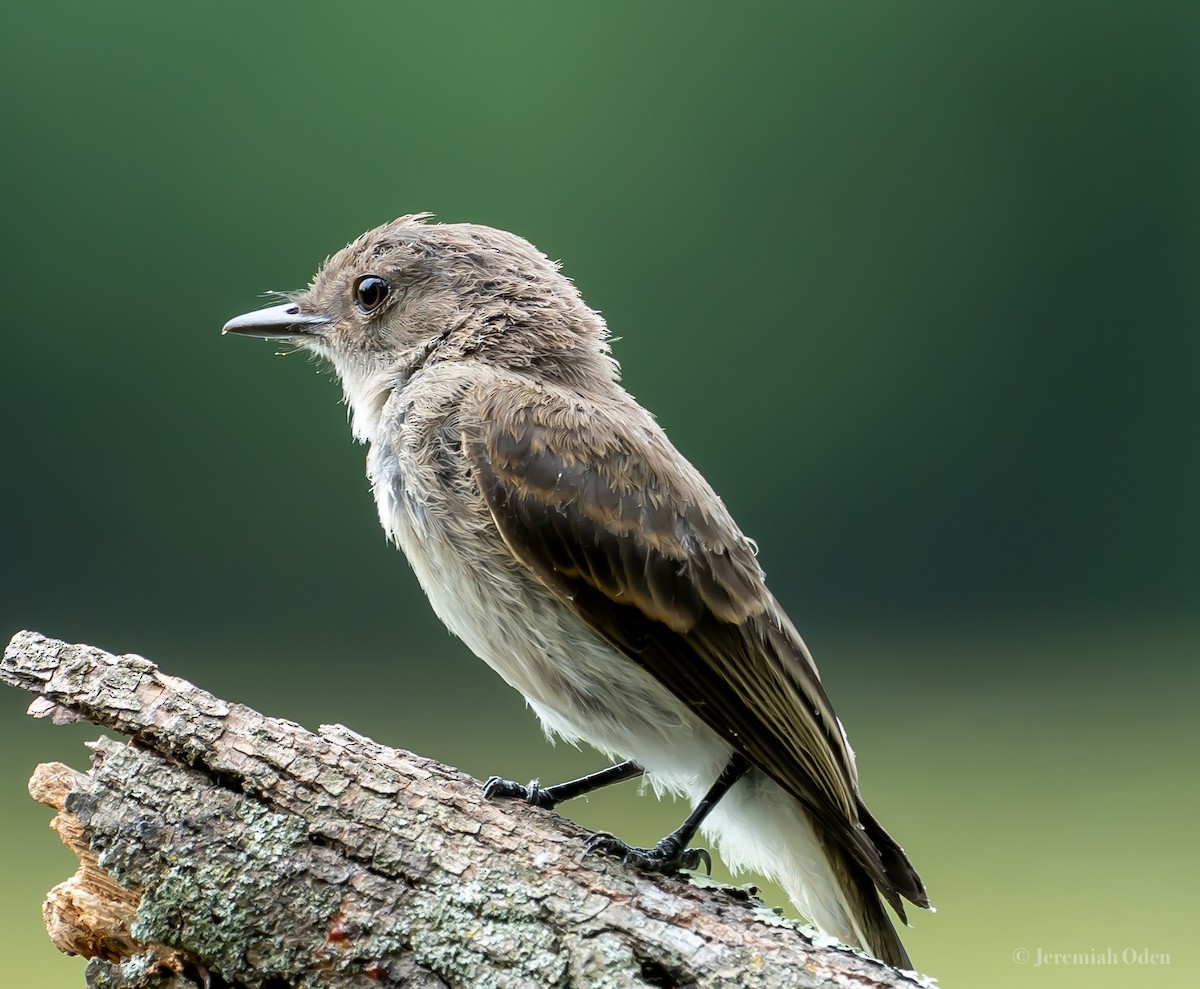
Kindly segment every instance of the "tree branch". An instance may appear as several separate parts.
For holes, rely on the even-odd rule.
[[[121,656],[23,631],[13,638],[0,665],[0,679],[39,695],[30,713],[63,721],[83,719],[131,737],[128,745],[107,738],[94,742],[91,771],[79,774],[62,765],[39,766],[30,793],[59,810],[54,826],[82,861],[79,875],[51,891],[44,909],[49,934],[61,951],[88,956],[87,985],[117,989],[156,987],[566,986],[865,987],[927,984],[785,921],[743,892],[636,874],[604,858],[579,859],[585,832],[570,821],[519,802],[486,802],[476,780],[431,760],[379,745],[341,726],[324,726],[316,733],[215,697],[135,656]]]

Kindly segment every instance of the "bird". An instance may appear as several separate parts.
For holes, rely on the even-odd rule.
[[[434,222],[432,214],[415,212],[368,231],[326,260],[305,290],[279,294],[285,301],[228,320],[222,332],[291,342],[331,366],[342,386],[354,437],[368,446],[367,470],[382,528],[405,555],[438,618],[523,697],[549,735],[591,745],[615,764],[577,780],[546,787],[493,777],[484,785],[487,797],[523,799],[546,808],[611,783],[642,776],[659,792],[682,796],[692,809],[682,826],[651,847],[639,849],[604,831],[589,838],[582,851],[614,857],[637,869],[670,873],[712,863],[707,850],[690,845],[698,832],[714,842],[728,867],[756,871],[779,883],[803,918],[828,935],[905,970],[913,967],[883,902],[907,924],[903,901],[929,908],[925,886],[902,849],[872,816],[860,795],[855,757],[806,644],[766,584],[755,543],[742,532],[715,491],[622,385],[606,322],[553,261],[522,237],[481,224]]]

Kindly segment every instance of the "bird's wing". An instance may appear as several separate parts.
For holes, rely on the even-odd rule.
[[[866,812],[858,795],[853,757],[806,648],[766,588],[754,550],[702,476],[675,449],[650,417],[626,396],[584,402],[569,392],[511,380],[468,396],[462,410],[463,449],[498,528],[512,553],[554,594],[600,634],[682,700],[705,723],[804,804],[831,837],[859,863],[902,916],[897,892],[923,905],[924,888],[900,850]]]

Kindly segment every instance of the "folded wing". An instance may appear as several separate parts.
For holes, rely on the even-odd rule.
[[[649,416],[632,404],[590,400],[586,405],[567,392],[511,381],[497,387],[470,396],[461,416],[463,447],[501,534],[514,555],[547,587],[601,635],[670,690],[719,735],[793,795],[862,868],[903,918],[900,896],[927,906],[923,885],[901,850],[871,817],[859,798],[853,759],[807,649],[767,589],[752,547],[702,477],[674,448]]]

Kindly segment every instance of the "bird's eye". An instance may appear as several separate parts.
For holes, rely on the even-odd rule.
[[[387,281],[377,276],[367,275],[358,278],[355,283],[354,290],[357,308],[364,314],[369,314],[377,309],[387,297],[390,291],[390,286]]]

